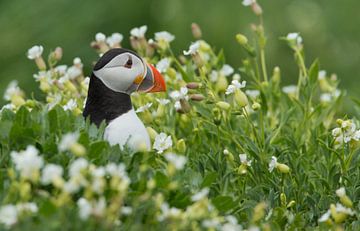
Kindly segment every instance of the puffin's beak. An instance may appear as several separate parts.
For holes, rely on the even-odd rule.
[[[138,88],[138,91],[145,92],[162,92],[166,91],[166,86],[165,81],[163,77],[160,73],[154,66],[150,64],[146,64],[147,70],[145,77],[141,83]]]

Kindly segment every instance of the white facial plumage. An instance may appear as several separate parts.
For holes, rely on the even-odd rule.
[[[94,75],[98,78],[110,89],[114,91],[119,92],[130,94],[137,89],[132,89],[132,87],[136,78],[140,77],[144,78],[146,71],[146,65],[142,59],[129,52],[125,52],[120,54],[115,57],[110,61],[103,67],[97,70],[93,71]]]

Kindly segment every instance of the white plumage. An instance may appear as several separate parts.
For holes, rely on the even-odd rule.
[[[121,115],[115,119],[111,121],[105,130],[104,137],[111,145],[115,145],[119,144],[122,149],[126,145],[132,150],[136,151],[143,150],[145,146],[148,151],[151,147],[150,138],[144,125],[138,117],[133,108],[129,111]]]

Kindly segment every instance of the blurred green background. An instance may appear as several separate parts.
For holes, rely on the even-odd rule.
[[[126,36],[122,46],[128,47],[128,37],[130,29],[137,26],[148,25],[147,37],[152,37],[154,32],[166,30],[174,34],[177,38],[172,44],[175,51],[179,53],[186,49],[193,40],[190,29],[190,24],[195,21],[201,26],[205,40],[217,48],[224,48],[228,63],[236,67],[240,65],[243,53],[239,45],[235,42],[234,35],[240,31],[250,37],[250,23],[255,22],[256,18],[250,9],[242,6],[242,0],[113,0],[109,1],[87,0],[39,0],[35,1],[21,0],[14,1],[8,0],[0,0],[0,26],[1,30],[0,43],[0,96],[11,79],[18,79],[21,87],[26,91],[28,96],[33,92],[37,92],[37,85],[32,76],[36,69],[35,64],[26,58],[26,50],[34,45],[39,44],[44,46],[46,56],[49,50],[61,45],[64,50],[63,64],[71,64],[73,58],[79,56],[84,61],[86,73],[90,73],[91,61],[96,60],[96,53],[88,46],[96,32],[102,32],[108,35],[113,32],[119,32]],[[327,0],[257,0],[263,8],[266,31],[269,38],[267,57],[269,70],[278,65],[282,68],[283,82],[288,83],[295,82],[297,72],[290,49],[278,38],[290,32],[300,32],[304,40],[308,65],[316,57],[320,58],[323,69],[337,73],[341,81],[341,88],[346,88],[352,94],[360,94],[358,89],[360,68],[360,31],[359,27],[360,17],[358,10],[360,6],[360,0],[331,1]]]

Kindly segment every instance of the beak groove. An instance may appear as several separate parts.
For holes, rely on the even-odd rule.
[[[142,82],[139,86],[138,91],[146,92],[146,93],[150,92],[154,93],[155,92],[165,92],[166,90],[166,86],[165,81],[163,77],[160,73],[154,66],[150,64],[146,64],[147,68],[147,72]]]

